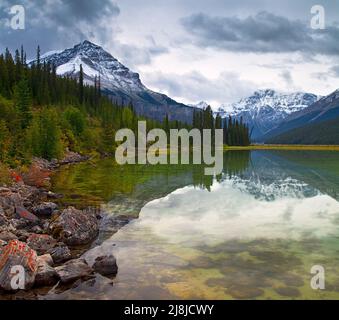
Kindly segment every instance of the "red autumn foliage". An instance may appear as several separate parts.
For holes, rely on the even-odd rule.
[[[51,174],[51,171],[47,169],[44,169],[35,164],[32,164],[27,173],[26,172],[23,176],[24,183],[31,186],[40,187],[47,187],[49,184],[49,178]]]
[[[18,182],[22,181],[22,177],[14,171],[12,171],[11,174],[12,179],[16,182],[18,183]]]

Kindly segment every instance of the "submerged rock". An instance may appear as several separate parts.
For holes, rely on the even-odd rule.
[[[259,288],[256,288],[244,286],[237,285],[239,286],[234,286],[225,291],[227,292],[225,293],[232,295],[233,298],[238,299],[245,299],[243,300],[253,299],[258,297],[262,295],[264,292],[263,290]]]
[[[300,292],[297,288],[289,287],[278,287],[280,288],[275,288],[275,290],[279,295],[292,298],[292,297],[296,297],[300,296]]]
[[[72,246],[77,245],[81,245],[86,244],[93,240],[97,236],[99,228],[98,227],[98,222],[95,214],[91,212],[86,212],[78,210],[73,207],[68,207],[70,208],[64,210],[56,220],[51,224],[49,228],[54,237],[67,244]]]
[[[206,256],[200,256],[190,261],[190,266],[194,268],[201,268],[206,269],[215,267],[216,264],[215,263],[212,259]]]
[[[37,260],[37,253],[33,250],[26,244],[17,240],[12,240],[5,246],[0,249],[0,288],[6,291],[15,291],[18,289],[29,289],[33,286],[35,279],[38,265]]]
[[[61,282],[66,283],[72,282],[81,278],[84,278],[89,276],[93,273],[93,269],[92,268],[88,266],[87,262],[83,259],[74,259],[67,262],[63,265],[55,268],[55,269],[57,273],[60,278]]]
[[[108,255],[110,256],[103,256],[96,258],[94,263],[92,267],[94,271],[104,276],[109,275],[116,275],[118,271],[118,267],[116,262],[116,258],[112,255]]]
[[[57,243],[55,239],[48,235],[44,234],[32,234],[28,237],[27,242],[27,244],[40,255],[44,254],[54,247]]]

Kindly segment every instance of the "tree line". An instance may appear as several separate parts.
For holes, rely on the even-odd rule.
[[[225,145],[232,146],[246,146],[250,145],[251,141],[250,136],[250,130],[248,126],[243,122],[242,117],[240,120],[231,118],[231,116],[223,118],[218,114],[214,118],[213,111],[209,105],[206,109],[202,110],[195,110],[193,114],[193,127],[201,130],[206,129],[223,129],[223,140]]]
[[[131,103],[128,107],[119,104],[102,94],[100,77],[96,77],[92,86],[85,83],[82,65],[78,77],[58,76],[56,70],[56,66],[45,62],[41,59],[40,48],[37,48],[36,59],[29,66],[23,46],[20,50],[16,50],[14,56],[7,48],[0,57],[0,161],[15,165],[15,162],[27,162],[34,156],[42,157],[47,159],[60,158],[66,149],[79,152],[87,152],[96,151],[102,153],[113,153],[115,146],[115,132],[122,128],[129,128],[136,132],[138,120],[146,120],[148,129],[163,127],[163,123],[150,119],[145,119],[136,114]],[[166,125],[172,127],[191,127],[177,121],[169,121]]]
[[[27,64],[26,51],[22,47],[13,54],[7,49],[0,56],[0,161],[13,166],[28,162],[34,156],[50,159],[62,157],[65,150],[80,152],[87,152],[112,153],[116,146],[114,133],[121,128],[131,128],[137,135],[138,121],[143,120],[147,121],[147,129],[162,128],[167,131],[171,129],[192,128],[207,129],[224,128],[224,143],[231,145],[244,145],[249,144],[249,134],[248,129],[241,121],[229,119],[221,119],[218,115],[215,120],[210,106],[205,110],[193,112],[193,124],[187,124],[176,121],[170,121],[168,116],[161,122],[150,119],[146,119],[137,115],[132,104],[125,106],[121,105],[102,94],[100,77],[96,77],[92,86],[85,83],[82,65],[78,77],[58,76],[56,66],[45,62],[41,57],[39,47],[37,48],[36,57],[33,63]]]

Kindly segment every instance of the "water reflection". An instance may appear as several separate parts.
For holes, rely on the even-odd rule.
[[[154,172],[146,171],[147,178],[135,177],[136,181],[127,193],[122,196],[112,191],[112,201],[105,207],[111,216],[124,215],[124,208],[135,212],[137,218],[113,232],[109,232],[84,256],[91,264],[98,255],[113,253],[118,259],[119,272],[112,288],[100,277],[90,285],[86,283],[55,297],[125,299],[169,299],[272,299],[283,298],[292,299],[339,298],[339,278],[336,271],[338,263],[339,202],[335,199],[339,189],[338,153],[334,153],[290,152],[226,152],[224,173],[214,179],[203,175],[203,168],[191,166],[178,168],[148,169]],[[310,288],[310,269],[315,263],[326,267],[326,291],[315,291]]]

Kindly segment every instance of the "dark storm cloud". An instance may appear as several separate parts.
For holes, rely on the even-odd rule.
[[[189,16],[180,20],[182,24],[188,33],[192,35],[192,39],[195,44],[202,47],[212,47],[229,51],[244,52],[266,53],[299,52],[305,53],[334,55],[339,53],[339,29],[338,25],[327,26],[325,30],[315,30],[311,29],[310,25],[300,20],[293,20],[267,12],[261,12],[246,18],[232,17],[213,17],[202,13]]]
[[[97,1],[89,0],[60,0],[56,1],[42,0],[23,0],[19,2],[24,6],[26,14],[26,30],[13,30],[7,26],[5,28],[4,23],[8,22],[11,17],[9,14],[9,8],[14,5],[13,1],[3,1],[0,7],[0,18],[2,21],[2,29],[0,35],[0,44],[1,48],[8,47],[12,50],[23,44],[30,55],[38,44],[42,47],[44,51],[63,48],[66,46],[74,45],[75,43],[88,38],[95,40],[104,41],[112,37],[112,27],[109,25],[112,18],[117,17],[120,12],[119,7],[110,0],[101,0],[99,5]]]
[[[0,5],[0,48],[2,52],[5,47],[9,47],[12,51],[19,47],[23,44],[28,53],[28,57],[33,57],[37,46],[40,45],[42,52],[63,49],[70,47],[86,39],[90,40],[113,51],[113,55],[118,55],[128,66],[133,67],[139,64],[146,64],[151,62],[152,58],[168,51],[167,48],[157,45],[154,40],[150,41],[148,46],[141,47],[123,44],[117,40],[117,35],[120,31],[119,27],[116,20],[120,13],[119,7],[111,0],[102,0],[98,1],[90,0],[59,0],[55,1],[45,0],[22,0],[21,3],[25,8],[26,12],[26,30],[13,30],[7,26],[10,18],[9,11],[12,1],[4,0]]]

